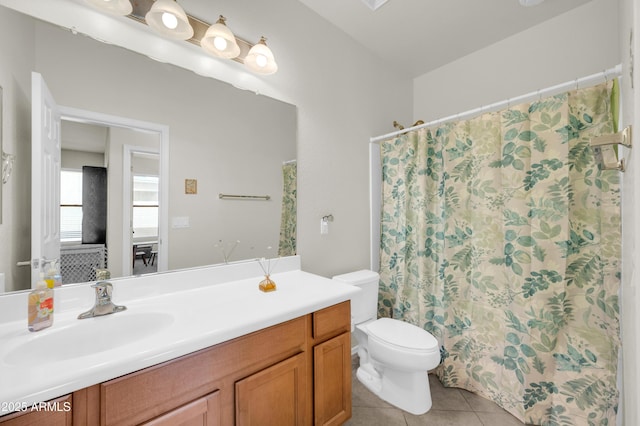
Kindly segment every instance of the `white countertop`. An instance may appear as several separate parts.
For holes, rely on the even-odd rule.
[[[67,291],[56,290],[56,310],[53,327],[35,333],[27,331],[26,310],[26,296],[19,298],[24,301],[24,318],[0,318],[0,413],[12,412],[11,405],[29,406],[126,374],[310,313],[349,299],[358,292],[358,288],[295,269],[271,274],[278,290],[267,293],[259,292],[258,285],[263,278],[245,266],[233,266],[235,272],[231,274],[243,278],[225,281],[228,271],[219,268],[214,271],[203,268],[195,274],[191,271],[151,276],[132,285],[128,279],[112,280],[114,287],[113,297],[114,303],[127,306],[126,311],[97,318],[78,320],[77,315],[93,306],[93,288],[82,287]],[[13,351],[37,339],[50,340],[50,351],[29,352],[27,357],[12,356]],[[79,325],[86,328],[85,337],[63,347],[56,343],[59,335]],[[101,329],[110,332],[114,330],[132,338],[115,347],[100,337]],[[158,330],[147,332],[145,324],[135,329],[126,325],[146,315],[155,324],[149,324],[150,330],[160,323]],[[299,266],[299,259],[294,257],[288,265]],[[60,300],[66,297],[78,303]],[[80,291],[83,296],[79,298],[74,297]],[[148,291],[148,297],[139,297]],[[3,301],[0,297],[0,312]]]

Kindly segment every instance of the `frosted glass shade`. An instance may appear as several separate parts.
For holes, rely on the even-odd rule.
[[[175,0],[157,0],[152,6],[145,16],[146,23],[155,31],[161,35],[168,38],[183,40],[187,40],[193,37],[194,31],[189,22],[187,15],[180,5]]]
[[[522,6],[526,7],[530,7],[535,6],[540,4],[545,0],[519,0],[519,2]]]
[[[98,9],[105,12],[115,15],[129,15],[132,11],[132,5],[130,0],[86,0],[89,4]]]
[[[237,57],[240,53],[240,48],[237,43],[235,36],[225,24],[225,18],[220,16],[219,20],[214,24],[209,27],[200,42],[201,47],[208,53],[215,56],[231,59]]]
[[[259,42],[250,49],[244,61],[245,65],[255,73],[267,75],[268,74],[272,74],[276,72],[278,68],[274,58],[273,54],[266,44],[266,40],[263,36]]]

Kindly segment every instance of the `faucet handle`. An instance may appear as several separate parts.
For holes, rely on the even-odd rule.
[[[110,271],[107,269],[101,268],[97,268],[95,269],[96,279],[98,281],[102,281],[110,279],[111,277]]]

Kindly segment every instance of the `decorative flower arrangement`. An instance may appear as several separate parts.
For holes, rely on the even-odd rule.
[[[240,242],[239,240],[235,241],[232,246],[231,244],[225,243],[221,238],[218,243],[213,246],[219,248],[221,252],[223,257],[224,263],[228,263],[231,257],[231,255]]]

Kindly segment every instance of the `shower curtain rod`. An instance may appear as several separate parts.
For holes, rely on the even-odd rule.
[[[522,103],[538,98],[550,96],[557,94],[572,88],[587,87],[598,84],[609,79],[617,77],[622,74],[622,65],[619,64],[614,67],[595,74],[580,78],[516,97],[501,101],[485,106],[449,116],[401,130],[370,138],[370,143],[378,143],[389,138],[411,131],[433,126],[455,120],[464,119],[487,112],[496,111],[512,105],[516,105]]]

